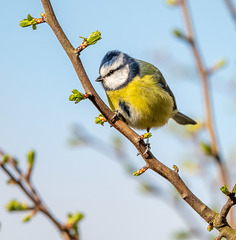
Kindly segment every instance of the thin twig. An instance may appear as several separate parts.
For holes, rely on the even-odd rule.
[[[236,183],[233,188],[232,192],[231,192],[226,196],[228,196],[228,200],[221,210],[220,212],[220,216],[219,221],[223,222],[222,223],[226,222],[226,218],[231,208],[236,204],[236,200],[235,193],[233,192],[236,188]]]
[[[221,157],[219,150],[219,146],[218,141],[216,135],[216,131],[214,125],[212,110],[212,106],[211,102],[210,91],[209,83],[208,72],[206,68],[203,63],[202,57],[201,57],[199,49],[197,48],[192,25],[186,0],[182,0],[180,4],[180,6],[182,10],[185,26],[186,24],[187,37],[192,40],[190,43],[193,53],[199,74],[201,76],[202,84],[205,105],[205,124],[210,136],[211,142],[212,155],[213,155],[219,167],[221,179],[222,184],[226,184],[226,186],[229,186],[229,182],[225,165]],[[234,224],[234,215],[233,211],[231,211],[230,218],[230,222],[233,226]]]
[[[233,19],[235,25],[236,27],[236,9],[231,0],[224,0],[227,7]]]
[[[42,212],[45,215],[52,221],[61,233],[64,239],[67,240],[77,240],[78,238],[70,233],[70,229],[67,228],[61,224],[59,222],[46,207],[42,202],[31,182],[26,180],[26,178],[20,169],[15,162],[13,158],[9,157],[8,159],[9,163],[11,166],[16,172],[19,176],[19,180],[10,172],[6,166],[8,163],[0,162],[0,166],[4,172],[8,175],[13,182],[19,186],[19,187],[25,194],[34,204],[33,210],[38,211]],[[0,151],[0,155],[4,155],[3,151]],[[28,210],[32,208],[28,208],[24,210]],[[28,185],[28,188],[24,185]]]
[[[201,77],[204,97],[205,103],[205,125],[209,133],[211,141],[211,145],[212,153],[216,160],[219,165],[222,181],[223,184],[229,185],[226,168],[225,167],[220,155],[219,150],[218,141],[216,135],[216,131],[214,125],[212,110],[212,106],[211,102],[210,91],[208,75],[206,68],[203,63],[202,56],[201,58],[200,52],[196,45],[196,41],[194,35],[188,8],[187,5],[186,0],[182,0],[180,5],[183,13],[184,20],[185,26],[186,24],[187,38],[192,39],[191,44],[191,46],[197,67],[199,73]]]
[[[115,121],[116,122],[112,121],[114,114],[105,104],[94,89],[91,83],[88,78],[80,59],[78,55],[66,36],[59,24],[57,20],[51,4],[49,0],[41,0],[47,17],[47,22],[54,32],[71,61],[78,76],[82,84],[85,91],[91,93],[89,98],[98,110],[102,113],[109,123],[134,144],[134,145],[140,153],[147,165],[147,167],[151,169],[169,181],[176,189],[184,200],[204,219],[209,223],[213,222],[217,216],[216,212],[209,208],[196,197],[189,189],[185,184],[178,174],[173,170],[172,170],[156,159],[150,151],[148,153],[144,154],[146,150],[146,146],[143,141],[140,141],[139,135],[135,132],[123,122],[119,120]],[[214,228],[218,228],[217,224]]]

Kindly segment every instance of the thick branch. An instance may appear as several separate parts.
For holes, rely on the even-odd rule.
[[[234,191],[235,187],[234,185],[233,191],[226,196],[228,196],[228,200],[224,206],[222,208],[219,214],[217,214],[217,215],[214,222],[214,227],[216,227],[219,231],[220,233],[217,239],[221,240],[223,236],[224,237],[228,240],[235,240],[236,238],[236,229],[232,229],[231,225],[230,227],[229,225],[226,218],[231,208],[236,204],[236,199]]]
[[[226,224],[227,222],[226,218],[230,210],[236,203],[236,199],[234,191],[235,191],[236,187],[236,186],[235,184],[232,190],[232,192],[227,193],[228,199],[228,200],[221,210],[218,218],[218,222],[221,224]]]
[[[236,199],[234,198],[228,198],[228,200],[224,206],[223,207],[220,213],[220,220],[221,222],[225,222],[226,220],[226,218],[230,210],[236,203]]]
[[[185,201],[204,219],[209,223],[213,221],[216,214],[215,212],[200,201],[188,188],[184,183],[178,174],[174,171],[170,169],[159,161],[149,152],[144,155],[146,147],[143,141],[140,141],[140,136],[136,133],[123,122],[119,120],[112,122],[112,118],[114,114],[105,104],[98,95],[90,82],[79,57],[75,50],[72,46],[58,23],[49,0],[41,0],[45,10],[47,22],[54,32],[68,55],[83,86],[86,92],[90,94],[89,98],[101,113],[105,116],[109,123],[133,143],[147,164],[148,167],[159,174],[163,177],[167,179],[177,190]]]

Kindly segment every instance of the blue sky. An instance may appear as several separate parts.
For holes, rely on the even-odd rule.
[[[51,30],[46,24],[40,25],[36,31],[29,28],[21,29],[18,22],[29,14],[37,18],[43,9],[40,1],[21,0],[13,3],[6,0],[3,4],[1,32],[0,84],[1,88],[0,101],[1,114],[0,123],[0,148],[20,159],[22,168],[25,167],[25,156],[28,150],[35,149],[37,153],[37,161],[33,176],[33,180],[46,203],[58,218],[64,220],[67,212],[79,210],[85,213],[86,217],[80,226],[82,238],[87,240],[100,239],[143,239],[171,239],[172,232],[179,229],[185,229],[184,223],[173,208],[169,207],[162,201],[156,197],[143,194],[138,190],[138,181],[150,177],[153,182],[168,191],[172,191],[168,183],[150,171],[138,179],[127,174],[123,168],[115,159],[115,155],[106,156],[88,147],[72,148],[68,143],[73,123],[84,127],[107,143],[115,136],[121,136],[107,125],[103,127],[94,124],[94,118],[100,114],[89,101],[84,101],[76,105],[68,100],[71,90],[75,88],[83,92],[82,88],[68,58]],[[100,84],[93,81],[97,78],[100,61],[106,52],[113,49],[119,49],[136,58],[150,62],[160,68],[176,97],[179,109],[189,116],[201,119],[203,115],[201,85],[195,69],[191,52],[187,45],[173,36],[172,29],[184,29],[180,9],[167,6],[164,0],[156,1],[119,1],[113,2],[106,0],[81,2],[72,0],[67,2],[59,1],[53,3],[54,9],[61,25],[74,46],[78,47],[81,42],[80,36],[88,36],[92,31],[99,30],[102,34],[102,40],[82,53],[81,58],[88,75],[99,94],[106,102],[106,97]],[[234,104],[235,98],[227,86],[230,80],[235,84],[236,66],[235,50],[236,30],[223,1],[201,1],[189,1],[198,42],[205,64],[210,67],[214,62],[223,57],[227,59],[227,65],[211,77],[212,96],[217,129],[223,154],[227,161],[235,142],[235,115]],[[26,200],[17,188],[6,186],[6,176],[0,172],[0,220],[2,224],[0,235],[3,240],[20,239],[59,239],[59,235],[52,225],[39,214],[29,224],[21,224],[22,214],[10,214],[5,211],[4,204],[15,196],[20,200]],[[180,165],[183,158],[191,158],[195,153],[187,139],[181,141],[167,126],[154,131],[151,139],[152,149],[156,156],[170,167],[174,164]],[[189,177],[188,173],[182,169],[181,173],[193,191],[207,203],[212,199],[204,188],[202,179],[198,176]],[[136,149],[124,139],[126,151],[137,168],[142,167],[144,163],[140,157],[136,157]],[[190,213],[205,231],[207,225],[191,209]],[[212,173],[217,174],[217,168],[212,164]]]

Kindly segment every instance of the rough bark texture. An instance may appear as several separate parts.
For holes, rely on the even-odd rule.
[[[189,189],[183,181],[177,172],[169,168],[155,158],[151,152],[144,154],[146,150],[146,147],[144,143],[140,138],[139,135],[130,128],[123,122],[121,120],[111,121],[114,114],[105,104],[96,92],[91,83],[85,71],[78,54],[71,44],[61,28],[57,20],[52,8],[51,4],[49,0],[41,0],[45,10],[46,16],[46,21],[52,29],[69,57],[86,93],[88,94],[91,101],[95,106],[104,116],[108,121],[108,122],[128,139],[133,143],[146,163],[146,166],[154,171],[169,181],[176,189],[184,200],[207,222],[212,225],[217,229],[228,239],[235,239],[236,231],[230,228],[228,224],[224,222],[223,227],[219,221],[219,214],[218,214],[207,206],[196,197]]]

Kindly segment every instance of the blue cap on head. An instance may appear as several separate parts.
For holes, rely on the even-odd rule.
[[[121,55],[123,56],[123,60],[121,64],[118,68],[120,69],[126,65],[128,64],[130,69],[127,83],[140,73],[140,69],[138,64],[136,60],[128,55],[118,50],[114,50],[107,52],[105,56],[103,58],[100,65],[100,70],[102,66],[107,67],[105,66],[110,66],[115,62],[121,57]]]
[[[108,52],[107,52],[105,56],[103,58],[100,65],[100,69],[103,65],[105,66],[112,65],[119,57],[122,53],[122,52],[117,50],[113,50]]]

